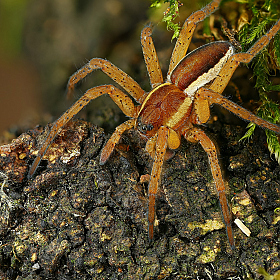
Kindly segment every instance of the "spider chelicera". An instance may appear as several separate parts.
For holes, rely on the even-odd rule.
[[[218,160],[217,153],[215,146],[208,136],[197,125],[206,123],[210,116],[209,105],[218,104],[241,118],[273,131],[280,134],[280,127],[256,116],[221,95],[224,89],[229,82],[235,70],[240,63],[249,63],[269,42],[280,29],[280,20],[245,53],[235,53],[232,45],[226,41],[220,41],[207,44],[186,55],[192,36],[197,24],[203,20],[218,8],[220,0],[214,0],[202,9],[192,14],[185,22],[178,38],[171,57],[167,77],[164,82],[157,55],[151,36],[151,26],[144,27],[141,34],[141,43],[145,61],[152,89],[148,94],[129,76],[110,62],[100,58],[94,58],[69,78],[68,91],[73,90],[76,83],[94,70],[99,69],[109,76],[131,96],[139,105],[135,105],[129,96],[113,85],[102,85],[87,90],[81,98],[54,123],[29,171],[29,178],[34,174],[40,162],[59,130],[63,126],[76,114],[92,100],[104,94],[108,94],[124,113],[130,119],[118,126],[102,150],[100,157],[100,165],[105,164],[125,131],[132,128],[136,129],[146,141],[146,150],[153,159],[153,163],[148,190],[148,229],[149,239],[153,238],[155,215],[155,202],[163,164],[167,149],[176,149],[180,146],[181,136],[192,142],[199,142],[207,154],[220,203],[229,242],[234,249],[234,238],[231,224],[232,220],[226,197],[225,186]]]

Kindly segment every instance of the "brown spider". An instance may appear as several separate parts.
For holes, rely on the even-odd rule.
[[[158,59],[151,36],[151,30],[149,26],[143,29],[141,35],[142,48],[152,88],[148,94],[132,78],[108,61],[100,58],[94,58],[69,78],[68,91],[74,90],[75,84],[95,69],[100,69],[110,77],[131,95],[141,105],[135,105],[131,98],[113,85],[102,85],[90,89],[68,110],[54,123],[35,160],[29,172],[29,178],[34,174],[42,158],[58,132],[60,128],[92,100],[107,93],[120,108],[130,119],[117,127],[115,131],[102,150],[100,158],[100,165],[105,164],[124,131],[132,128],[137,129],[142,137],[147,140],[146,149],[153,159],[153,165],[149,183],[148,200],[148,230],[149,238],[153,239],[153,232],[155,216],[155,201],[163,164],[167,149],[177,149],[180,145],[181,134],[190,142],[199,142],[207,153],[213,177],[216,187],[230,245],[234,248],[234,238],[231,223],[231,213],[228,206],[225,192],[225,188],[215,146],[203,131],[196,126],[207,122],[210,116],[209,105],[218,104],[245,120],[253,122],[260,126],[271,130],[280,133],[280,127],[262,119],[222,96],[221,94],[228,83],[235,70],[241,62],[248,63],[263,49],[280,29],[280,20],[245,53],[234,54],[234,48],[229,42],[221,41],[207,44],[186,55],[192,36],[197,24],[211,14],[218,8],[220,0],[214,0],[202,9],[194,13],[185,21],[172,54],[166,81],[164,82]]]

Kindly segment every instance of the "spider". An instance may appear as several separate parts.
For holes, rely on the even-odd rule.
[[[100,164],[104,165],[112,153],[121,136],[125,131],[133,128],[139,131],[141,137],[146,140],[146,150],[153,160],[153,164],[148,189],[148,230],[149,240],[153,239],[154,229],[156,196],[159,184],[163,163],[168,154],[167,149],[175,150],[180,146],[181,136],[191,142],[199,142],[207,154],[218,196],[230,246],[234,248],[234,237],[231,222],[231,212],[227,202],[224,182],[218,160],[216,148],[212,141],[198,125],[206,123],[210,116],[209,105],[218,104],[241,118],[280,134],[280,126],[268,122],[254,115],[221,95],[234,72],[241,62],[248,63],[264,48],[280,29],[280,20],[245,53],[235,53],[232,45],[226,41],[218,41],[207,44],[186,55],[187,50],[197,24],[202,21],[218,8],[221,0],[214,0],[200,10],[195,12],[185,21],[172,53],[166,80],[164,81],[155,49],[151,36],[152,30],[150,26],[146,26],[141,33],[141,45],[152,89],[147,93],[129,76],[110,62],[100,58],[94,58],[70,77],[68,84],[68,92],[72,91],[76,83],[81,80],[95,69],[100,69],[126,91],[140,105],[135,105],[130,97],[114,85],[101,85],[87,90],[81,98],[54,123],[42,145],[29,171],[28,177],[31,178],[35,172],[40,162],[59,130],[63,126],[76,114],[92,100],[107,93],[129,119],[118,126],[102,150],[100,157]]]

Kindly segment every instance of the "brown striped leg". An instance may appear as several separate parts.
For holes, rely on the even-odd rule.
[[[155,200],[157,192],[160,179],[161,172],[165,154],[166,153],[168,136],[168,128],[163,126],[159,128],[157,135],[156,145],[155,150],[155,156],[151,174],[151,177],[148,189],[148,229],[149,237],[150,241],[153,237],[153,235],[155,216]]]
[[[135,123],[135,119],[131,119],[123,123],[117,127],[112,135],[102,150],[100,158],[100,163],[101,165],[105,164],[108,159],[112,153],[115,147],[115,146],[119,141],[121,136],[125,131],[134,127]]]
[[[228,238],[231,248],[234,248],[234,237],[232,228],[231,223],[231,213],[228,206],[225,191],[225,187],[221,171],[218,160],[217,153],[215,146],[206,134],[201,129],[195,128],[190,129],[182,133],[186,139],[191,142],[199,142],[202,146],[206,153],[207,153],[211,169],[212,174],[215,184],[218,195],[221,208],[227,233]]]
[[[172,72],[176,66],[183,58],[185,56],[193,35],[195,29],[198,23],[202,21],[208,16],[216,10],[218,9],[221,0],[213,0],[213,1],[200,10],[194,13],[187,18],[183,26],[179,36],[178,38],[171,57],[170,62],[167,78],[168,79],[169,79]]]
[[[157,54],[152,40],[151,35],[152,32],[151,27],[148,26],[143,29],[141,33],[141,44],[145,62],[149,76],[152,88],[154,88],[159,85],[163,83],[163,78],[161,69],[159,63]]]
[[[200,99],[208,100],[210,104],[218,104],[239,117],[245,120],[250,121],[262,127],[266,128],[279,134],[280,134],[280,126],[271,123],[253,114],[242,107],[229,100],[218,93],[215,92],[211,90],[205,88],[201,88],[196,95],[197,98]]]
[[[133,79],[127,74],[107,60],[99,58],[93,58],[84,66],[71,76],[68,82],[68,94],[70,94],[74,89],[75,84],[77,83],[90,73],[96,69],[100,69],[117,83],[131,95],[136,101],[140,103],[146,95],[144,91],[137,82]]]
[[[29,178],[33,176],[41,160],[61,127],[62,127],[75,115],[83,108],[92,100],[102,95],[107,93],[116,103],[124,113],[128,116],[133,117],[136,112],[136,109],[131,99],[120,90],[111,85],[103,85],[87,90],[83,96],[54,123],[47,137],[40,148],[37,156],[32,165],[28,175]]]
[[[280,20],[278,20],[274,26],[270,29],[268,33],[263,36],[245,53],[239,53],[235,54],[230,58],[222,69],[218,76],[214,81],[210,87],[210,89],[218,93],[222,93],[224,89],[229,82],[234,72],[241,62],[245,63],[249,63],[259,52],[267,46],[270,41],[276,34],[280,29]]]

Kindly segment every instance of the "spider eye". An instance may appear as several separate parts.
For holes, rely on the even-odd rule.
[[[141,133],[145,134],[148,132],[146,131],[150,131],[154,128],[152,124],[148,124],[142,123],[142,122],[141,118],[138,118],[137,123],[137,128]]]
[[[147,127],[148,132],[149,131],[153,129],[153,125],[152,124],[148,124]]]

